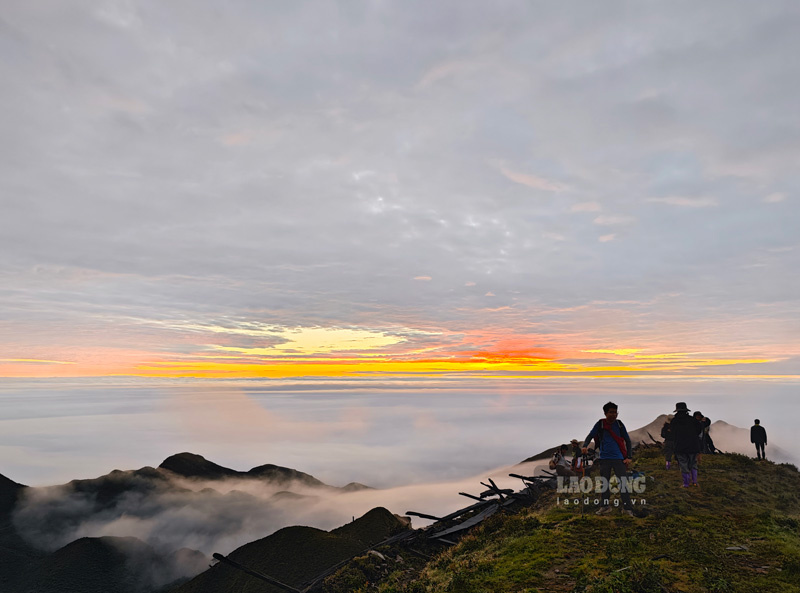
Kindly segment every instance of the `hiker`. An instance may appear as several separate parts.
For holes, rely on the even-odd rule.
[[[767,437],[766,430],[760,424],[760,420],[755,418],[754,424],[751,428],[751,443],[755,444],[757,455],[759,460],[766,460],[765,453],[765,447],[767,443]]]
[[[667,470],[671,469],[671,464],[674,453],[674,438],[671,431],[671,422],[674,417],[673,415],[668,415],[661,429],[661,437],[664,439],[663,444],[663,453],[665,458]]]
[[[700,446],[699,454],[708,453],[714,453],[711,449],[713,446],[709,433],[711,423],[710,419],[704,416],[700,411],[696,411],[693,415],[696,420],[700,423],[701,429],[699,434]]]
[[[569,449],[568,445],[562,444],[554,453],[549,463],[549,468],[556,471],[557,475],[568,477],[577,476],[578,474],[570,468],[570,463],[566,460],[566,455]]]
[[[700,448],[700,441],[699,437],[702,427],[699,421],[694,417],[689,415],[689,410],[683,401],[676,404],[675,414],[670,424],[674,442],[674,452],[679,465],[683,480],[682,487],[698,486],[698,470],[697,459]]]
[[[590,448],[588,454],[583,454],[581,450],[581,445],[577,439],[572,439],[570,442],[572,446],[572,470],[578,475],[584,476],[589,474],[593,470],[594,450]]]
[[[614,402],[608,402],[602,407],[605,417],[596,423],[583,443],[582,453],[587,454],[589,442],[595,439],[599,448],[599,460],[595,463],[599,465],[601,477],[605,479],[602,495],[603,505],[595,514],[602,515],[611,512],[608,496],[608,482],[611,477],[612,469],[621,483],[627,476],[627,470],[631,462],[630,455],[632,448],[630,437],[623,423],[617,419],[618,407]],[[620,492],[623,503],[624,513],[634,517],[632,504],[629,492],[623,487]]]
[[[580,450],[580,445],[576,438],[570,441],[572,457],[571,469],[579,475],[583,473],[583,458],[582,454]]]

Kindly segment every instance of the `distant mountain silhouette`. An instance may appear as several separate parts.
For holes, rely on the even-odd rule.
[[[273,502],[313,502],[319,500],[319,497],[300,494],[289,491],[279,491],[271,496],[268,501]]]
[[[170,456],[159,465],[159,469],[164,469],[188,478],[199,478],[213,480],[237,477],[241,477],[241,472],[229,469],[207,460],[199,455],[186,452]]]
[[[354,482],[342,488],[330,486],[308,474],[292,469],[270,464],[260,465],[246,472],[236,471],[211,462],[200,455],[185,452],[168,457],[160,466],[123,471],[118,469],[97,478],[76,480],[48,488],[28,488],[0,474],[0,593],[16,593],[68,591],[111,591],[118,593],[154,592],[155,588],[180,577],[196,575],[207,566],[208,559],[197,550],[156,551],[147,543],[134,538],[97,537],[72,540],[86,525],[130,522],[133,526],[163,514],[162,531],[150,534],[153,545],[164,546],[163,539],[182,541],[171,534],[170,521],[180,519],[176,525],[186,531],[188,540],[205,542],[237,534],[248,516],[274,514],[278,522],[293,505],[300,510],[318,502],[323,494],[355,492],[369,487]],[[227,480],[253,482],[257,491],[263,486],[282,489],[266,500],[240,490],[228,490]],[[199,481],[201,488],[195,488],[183,479]],[[176,567],[189,567],[188,572],[175,573]],[[200,531],[192,535],[195,523]],[[301,492],[291,492],[296,485]]]
[[[171,480],[169,475],[162,471],[151,467],[145,467],[137,470],[114,470],[108,474],[95,478],[70,481],[64,488],[75,493],[91,495],[94,499],[96,511],[114,506],[121,496],[133,493],[140,497],[167,491],[174,491],[178,489]]]
[[[298,587],[328,569],[392,535],[408,528],[408,524],[384,508],[378,507],[356,520],[329,532],[309,527],[294,526],[282,529],[267,537],[247,544],[231,552],[227,557],[249,568],[260,572],[291,586]],[[174,589],[169,593],[232,593],[242,591],[250,593],[270,593],[281,590],[247,575],[224,563],[219,563],[188,582]]]
[[[185,579],[204,567],[209,559],[197,551],[185,549],[165,555],[156,553],[153,548],[138,539],[130,537],[80,538],[58,550],[40,562],[30,582],[30,590],[39,593],[103,593],[112,591],[116,593],[145,593],[154,590],[156,586]]]
[[[666,414],[661,414],[648,424],[635,430],[629,430],[629,435],[634,446],[644,443],[662,442],[662,439],[660,433],[664,423],[669,416]],[[650,438],[652,435],[653,439]]]
[[[351,483],[341,488],[330,486],[309,474],[293,469],[270,464],[266,464],[255,467],[245,472],[238,471],[224,467],[207,460],[200,455],[184,452],[169,457],[159,465],[158,470],[165,470],[186,478],[209,480],[221,480],[234,478],[264,480],[276,485],[286,485],[292,483],[311,488],[320,488],[338,490],[349,492],[370,488],[361,484]]]
[[[17,483],[0,474],[0,591],[13,591],[24,585],[24,576],[44,554],[29,545],[18,535],[11,521],[11,514],[18,500],[28,487]]]
[[[365,485],[360,483],[355,482],[351,482],[340,489],[346,492],[353,492],[365,490],[374,490],[374,488]]]
[[[270,464],[266,464],[253,468],[244,474],[245,476],[269,479],[270,482],[277,483],[298,482],[311,487],[327,487],[324,483],[310,475],[296,470]]]
[[[7,516],[16,503],[20,494],[27,486],[17,483],[6,477],[0,474],[0,521]]]

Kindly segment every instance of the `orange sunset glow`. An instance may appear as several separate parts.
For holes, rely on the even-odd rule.
[[[694,376],[712,372],[728,376],[741,373],[757,377],[760,368],[778,359],[720,352],[674,352],[637,348],[613,347],[584,349],[557,342],[551,338],[539,337],[538,341],[549,345],[538,345],[536,336],[505,337],[502,330],[482,330],[461,334],[426,331],[422,332],[399,328],[395,332],[347,328],[292,328],[264,327],[226,331],[218,327],[195,329],[204,332],[209,342],[194,345],[195,351],[167,357],[163,353],[120,349],[72,351],[73,360],[0,359],[0,368],[6,377],[100,377],[105,376],[226,378],[319,379],[355,378],[388,379],[480,376],[485,378],[587,376]],[[244,335],[261,339],[280,338],[280,343],[262,346],[231,346]],[[225,345],[213,343],[226,336],[230,338]],[[426,338],[424,346],[419,341],[420,335]]]

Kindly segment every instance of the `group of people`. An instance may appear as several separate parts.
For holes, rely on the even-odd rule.
[[[624,424],[618,420],[618,406],[611,401],[603,406],[604,418],[595,423],[581,447],[576,439],[572,441],[572,459],[567,458],[571,446],[563,444],[554,453],[549,465],[558,475],[568,477],[586,475],[597,467],[607,489],[612,470],[619,480],[627,475],[631,460],[632,443]],[[682,475],[682,488],[698,487],[698,463],[700,454],[718,452],[709,433],[711,421],[697,410],[692,416],[685,402],[677,402],[673,416],[669,415],[661,431],[667,470],[671,468],[674,455]],[[759,459],[765,459],[764,447],[767,441],[766,432],[757,418],[751,430],[751,442],[755,444]],[[634,517],[630,494],[623,489],[620,493],[625,513]],[[602,515],[611,511],[607,490],[602,495],[603,505],[596,513]],[[595,448],[588,447],[593,440],[597,444]]]
[[[661,434],[666,465],[666,470],[671,468],[673,455],[675,456],[683,474],[684,470],[679,454],[696,453],[697,457],[704,453],[718,453],[709,433],[711,421],[699,411],[694,412],[693,417],[697,424],[693,427],[683,416],[689,414],[685,403],[681,402],[676,405],[676,414],[681,413],[681,418],[678,424],[678,430],[681,434],[680,445],[676,447],[676,434],[673,429],[675,416],[669,415],[661,430]],[[756,418],[750,432],[751,438],[751,443],[755,444],[758,460],[765,460],[765,448],[767,441],[766,431],[760,424],[760,420]],[[691,428],[698,430],[697,437],[697,447],[691,437]],[[692,485],[696,485],[696,471],[691,470]]]
[[[699,455],[705,452],[710,453],[717,452],[709,433],[710,420],[697,410],[692,416],[685,402],[678,402],[674,414],[669,416],[662,427],[663,448],[667,469],[671,468],[673,454],[677,460],[683,479],[682,487],[697,486]]]
[[[555,471],[558,476],[570,477],[588,475],[593,470],[595,462],[595,452],[594,448],[589,448],[586,453],[582,452],[579,442],[574,438],[569,445],[564,444],[554,451],[549,463],[550,469]]]

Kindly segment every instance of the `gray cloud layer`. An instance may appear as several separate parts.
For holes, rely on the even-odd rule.
[[[0,94],[0,193],[5,214],[0,220],[0,273],[6,286],[0,304],[9,319],[36,324],[53,320],[68,327],[88,322],[125,324],[125,318],[242,315],[299,323],[374,322],[376,306],[384,323],[414,316],[449,324],[484,306],[512,305],[523,312],[545,305],[558,307],[614,299],[648,300],[679,292],[674,305],[690,320],[718,310],[735,317],[756,303],[773,305],[783,321],[796,311],[798,248],[797,176],[798,138],[796,4],[732,2],[648,4],[621,2],[566,7],[544,3],[295,3],[284,6],[260,3],[118,2],[7,2],[0,16],[3,79],[14,82]]]

